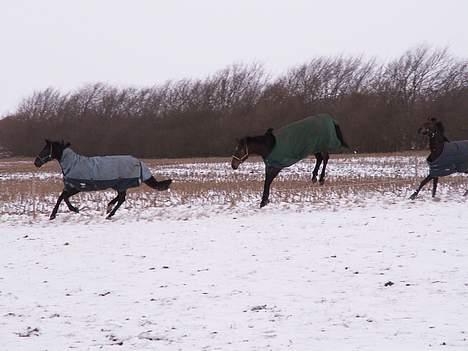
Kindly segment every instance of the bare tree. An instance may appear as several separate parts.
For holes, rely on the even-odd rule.
[[[288,123],[319,112],[330,112],[339,120],[350,144],[361,151],[394,151],[424,146],[415,134],[416,126],[426,117],[436,115],[447,120],[448,132],[459,138],[468,138],[468,132],[465,128],[468,108],[468,60],[452,57],[446,49],[434,49],[427,46],[420,46],[407,51],[400,57],[385,63],[361,57],[318,57],[272,78],[260,63],[231,65],[203,79],[184,79],[177,81],[169,81],[146,88],[116,87],[100,83],[91,84],[65,94],[51,88],[36,92],[22,101],[14,114],[0,121],[0,145],[19,155],[33,155],[44,137],[69,139],[84,154],[109,153],[131,153],[137,156],[152,157],[172,157],[206,155],[223,155],[230,152],[234,138],[248,134],[263,133],[267,127],[277,128]]]

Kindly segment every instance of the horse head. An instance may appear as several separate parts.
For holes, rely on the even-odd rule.
[[[52,141],[45,139],[46,144],[35,159],[34,164],[38,168],[42,166],[46,163],[54,159],[60,160],[62,156],[63,150],[71,145],[70,143],[66,143],[62,140],[61,142],[56,141]]]
[[[428,118],[428,120],[422,124],[420,128],[418,128],[418,133],[422,135],[429,136],[433,136],[438,133],[442,134],[443,136],[444,132],[444,127],[442,123],[435,118]]]
[[[271,152],[276,143],[272,128],[269,128],[264,135],[255,136],[251,137],[245,137],[237,141],[237,145],[232,156],[231,166],[235,170],[248,158],[250,154],[255,154],[260,156],[265,157]]]
[[[237,144],[233,154],[232,157],[231,165],[234,170],[238,169],[238,168],[249,156],[247,137],[237,140]]]

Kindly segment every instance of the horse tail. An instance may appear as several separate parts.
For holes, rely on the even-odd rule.
[[[144,162],[140,161],[140,179],[147,185],[156,190],[162,191],[165,190],[169,189],[170,186],[173,180],[169,179],[161,181],[157,181],[151,173],[150,169],[149,168]]]
[[[169,189],[170,186],[173,180],[169,179],[161,181],[157,181],[152,175],[150,178],[143,182],[147,185],[154,189],[159,191],[163,191]]]
[[[335,129],[336,134],[342,145],[344,147],[349,149],[349,145],[345,142],[342,132],[339,125],[336,123],[334,123]]]

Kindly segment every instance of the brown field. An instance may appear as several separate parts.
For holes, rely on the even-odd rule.
[[[307,160],[299,172],[289,169],[283,171],[273,184],[271,193],[274,200],[286,203],[324,203],[344,201],[357,204],[361,199],[391,193],[395,196],[407,198],[428,170],[423,160],[425,154],[417,151],[397,154],[335,155],[330,159],[325,186],[320,186],[311,182],[312,160]],[[145,185],[129,190],[126,205],[141,210],[147,207],[186,206],[196,206],[211,205],[232,207],[241,202],[248,202],[255,208],[258,204],[263,186],[263,167],[259,158],[254,158],[242,165],[244,171],[231,171],[229,158],[211,158],[207,159],[175,159],[143,160],[150,166],[158,180],[169,177],[175,180],[169,192],[155,192]],[[39,169],[34,166],[31,158],[0,159],[0,214],[24,215],[50,212],[63,186],[58,162],[51,162]],[[71,199],[73,203],[100,211],[104,211],[106,204],[115,194],[111,191],[82,193]],[[440,183],[439,188],[464,188],[465,177],[460,176],[445,177]],[[374,166],[373,174],[357,174],[362,169]],[[387,173],[393,169],[403,171],[395,175]],[[65,211],[66,206],[62,203],[61,211]],[[388,171],[380,174],[379,169]],[[424,196],[429,196],[423,189]],[[431,188],[427,185],[426,192]],[[340,173],[343,168],[348,169]]]

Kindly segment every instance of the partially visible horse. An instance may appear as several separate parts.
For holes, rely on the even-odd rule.
[[[117,196],[108,203],[107,210],[107,219],[110,219],[125,200],[127,188],[136,187],[143,182],[152,188],[160,191],[168,189],[172,181],[171,179],[161,181],[157,181],[152,175],[148,167],[142,162],[131,156],[109,156],[87,157],[75,153],[70,147],[70,143],[59,142],[46,140],[46,144],[34,161],[35,166],[39,168],[46,163],[54,159],[58,161],[61,167],[63,175],[64,187],[50,216],[50,220],[55,219],[60,203],[64,200],[70,211],[78,213],[79,209],[73,206],[69,200],[70,197],[84,191],[92,191],[103,190],[111,188],[117,191]]]
[[[319,180],[320,185],[324,183],[326,167],[329,159],[329,151],[333,151],[348,146],[344,140],[341,130],[337,122],[329,114],[320,114],[294,122],[276,131],[268,129],[264,135],[251,137],[247,136],[239,140],[232,156],[231,166],[235,170],[252,154],[259,155],[264,159],[266,174],[264,184],[264,188],[260,207],[266,206],[269,201],[269,195],[271,183],[283,168],[288,167],[305,158],[309,155],[315,154],[316,160],[316,164],[312,173],[312,182],[316,182],[318,173],[320,166],[323,161],[323,165]]]
[[[418,129],[418,133],[429,137],[430,154],[427,158],[427,162],[429,166],[429,174],[426,178],[422,180],[419,186],[416,190],[410,197],[411,201],[415,199],[422,188],[433,179],[432,198],[436,195],[437,188],[439,177],[446,176],[455,173],[468,173],[468,140],[450,142],[444,134],[445,130],[443,124],[435,118],[430,118]],[[464,195],[468,194],[468,190]]]

